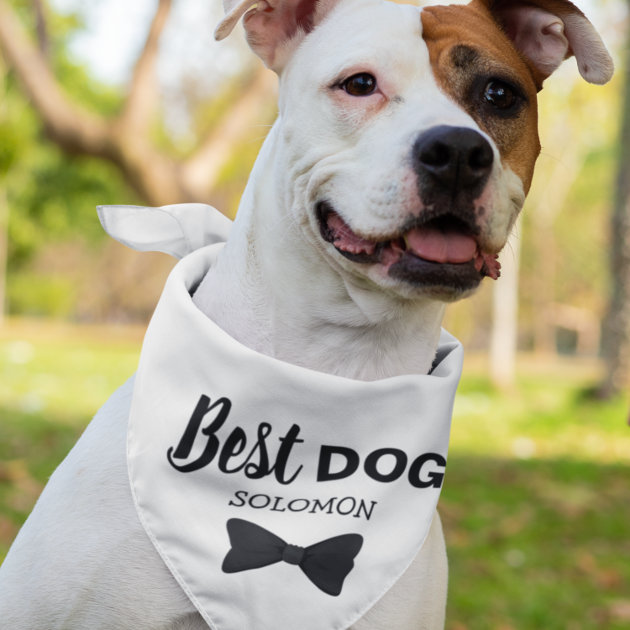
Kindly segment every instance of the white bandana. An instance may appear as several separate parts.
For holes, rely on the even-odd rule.
[[[136,378],[128,431],[128,462],[131,485],[139,517],[158,552],[208,624],[218,630],[343,630],[360,618],[401,576],[422,546],[436,509],[445,468],[453,400],[461,370],[462,350],[458,341],[444,332],[431,375],[407,375],[365,383],[297,367],[260,354],[238,343],[196,308],[190,296],[220,252],[220,242],[187,255],[172,271],[146,334]],[[141,233],[141,217],[151,223],[153,211],[137,208],[101,207],[100,216],[109,233],[135,247]],[[228,225],[206,208],[205,241],[222,240]],[[160,246],[182,256],[191,246],[173,246],[177,240],[159,236]],[[177,226],[186,225],[186,207],[162,208],[162,212],[177,214]],[[197,205],[191,207],[192,216],[201,216]]]

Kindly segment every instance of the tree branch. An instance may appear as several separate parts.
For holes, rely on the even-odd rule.
[[[27,35],[18,18],[5,0],[0,0],[0,50],[17,75],[28,98],[39,115],[50,138],[68,153],[90,155],[106,159],[118,167],[128,182],[145,201],[153,205],[192,201],[209,201],[221,169],[232,154],[235,145],[251,135],[251,123],[257,117],[274,80],[271,73],[262,69],[258,70],[248,88],[200,147],[185,163],[178,163],[156,147],[151,141],[148,132],[156,100],[155,71],[159,40],[169,15],[172,0],[160,0],[144,48],[136,65],[123,112],[116,120],[92,114],[69,100],[48,65],[42,53]]]
[[[168,19],[172,5],[172,0],[160,0],[151,25],[144,48],[136,63],[124,110],[121,117],[120,124],[126,128],[133,128],[135,134],[139,134],[146,138],[151,121],[151,114],[155,109],[157,98],[155,67],[159,50],[159,41]]]
[[[245,92],[205,139],[198,149],[182,166],[182,175],[186,188],[197,195],[207,197],[214,188],[221,170],[234,147],[251,135],[251,122],[258,116],[268,97],[275,89],[275,75],[261,66],[255,72]]]
[[[35,21],[37,25],[37,43],[41,52],[45,59],[48,59],[50,52],[50,39],[48,36],[48,26],[46,23],[46,14],[41,0],[33,0],[33,8],[35,12]]]
[[[41,0],[32,0],[33,7],[35,12],[38,44],[40,50],[44,58],[48,59],[50,52],[50,44],[44,7]]]
[[[28,38],[21,24],[4,0],[0,0],[0,47],[8,62],[18,75],[26,93],[39,113],[49,135],[66,150],[73,153],[85,153],[102,157],[110,157],[107,126],[103,121],[68,100],[61,90],[42,53]]]

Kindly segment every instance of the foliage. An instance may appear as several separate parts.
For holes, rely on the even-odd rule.
[[[54,145],[33,142],[25,151],[18,167],[13,168],[7,182],[8,203],[11,210],[9,226],[10,250],[9,264],[12,270],[19,270],[49,243],[71,238],[87,239],[95,245],[105,238],[96,215],[96,205],[125,201],[137,203],[137,197],[127,189],[116,170],[109,164],[93,159],[67,159]]]
[[[84,297],[91,287],[84,285],[89,279],[81,279],[81,286],[76,286],[76,268],[104,268],[109,256],[104,234],[96,218],[95,205],[117,203],[140,204],[150,202],[131,190],[120,169],[108,161],[65,153],[49,140],[39,115],[31,105],[17,76],[0,57],[0,191],[9,209],[9,257],[8,304],[10,313],[64,316],[73,319],[94,316],[96,312],[111,313],[111,309],[85,309]],[[62,15],[49,8],[46,12],[48,36],[48,62],[63,93],[83,109],[94,113],[96,122],[107,122],[112,133],[119,129],[120,113],[128,107],[127,93],[133,92],[131,85],[124,88],[101,85],[90,77],[85,67],[68,56],[68,44],[73,35],[84,28],[80,15]],[[171,137],[163,110],[157,118],[152,112],[142,119],[150,120],[149,138],[158,151],[146,153],[141,165],[156,177],[182,172],[181,160],[196,158],[195,145],[209,147],[201,141],[204,136],[216,137],[237,101],[236,94],[263,84],[253,73],[247,73],[218,88],[216,100],[209,104],[193,99],[193,129],[188,141]],[[231,151],[219,159],[216,175],[211,176],[198,164],[195,177],[208,181],[220,180],[218,191],[211,201],[230,215],[235,213],[245,180],[266,131],[266,126],[259,133],[247,123],[245,137],[238,140],[233,159]],[[59,264],[52,271],[54,288],[47,292],[42,285],[52,276],[42,263],[55,252],[60,259],[71,241],[83,244],[85,256],[63,281],[59,276]],[[22,0],[12,0],[11,4],[31,34],[35,32],[33,4]],[[145,139],[125,132],[125,151],[131,155],[144,146]],[[124,269],[122,277],[112,277],[110,284],[129,293],[134,287],[126,281],[127,275]],[[145,317],[148,310],[144,307],[127,312],[123,317]],[[255,110],[266,111],[269,107],[262,98]],[[160,171],[149,158],[157,156],[161,158]],[[25,277],[32,281],[20,283]],[[209,201],[196,197],[194,201]]]
[[[103,161],[67,156],[46,139],[42,124],[23,94],[14,74],[3,65],[0,59],[0,186],[5,188],[9,214],[9,304],[12,312],[73,316],[76,310],[76,289],[71,278],[57,278],[51,283],[49,277],[38,277],[27,269],[32,260],[52,243],[74,238],[89,242],[92,251],[97,251],[105,237],[96,217],[95,206],[104,203],[137,202],[137,197],[129,189],[115,168]],[[77,16],[63,16],[50,12],[48,23],[50,43],[49,59],[69,95],[95,112],[112,113],[120,106],[121,98],[117,90],[94,82],[82,66],[70,60],[66,54],[68,38],[82,25]],[[14,2],[15,6],[27,23],[33,19],[31,2]]]
[[[456,404],[446,482],[440,505],[450,556],[450,590],[447,630],[566,630],[620,630],[630,626],[630,541],[627,536],[630,508],[626,493],[629,474],[630,430],[625,424],[626,406],[621,400],[605,403],[585,402],[580,395],[600,366],[591,363],[522,361],[517,390],[506,393],[494,391],[485,377],[486,365],[476,358],[467,361]],[[139,351],[141,330],[66,327],[12,322],[0,334],[0,559],[55,466],[65,455],[97,408],[133,372]]]
[[[70,276],[57,274],[53,276],[25,271],[12,274],[7,285],[7,297],[13,311],[30,316],[45,316],[57,319],[70,319],[75,310],[77,287]]]
[[[57,147],[45,139],[41,123],[24,97],[11,72],[5,74],[0,121],[0,185],[5,184],[10,210],[9,232],[10,244],[9,262],[11,269],[20,269],[45,243],[77,234],[95,240],[102,238],[95,212],[95,205],[123,200],[132,202],[137,199],[127,188],[119,174],[111,165],[95,159],[74,158],[63,155]],[[67,61],[58,63],[65,87],[86,103],[101,111],[111,110],[117,100],[109,88],[100,90],[88,79],[85,71]]]

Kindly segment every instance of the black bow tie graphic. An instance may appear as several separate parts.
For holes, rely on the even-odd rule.
[[[354,566],[354,560],[363,545],[363,537],[358,534],[347,534],[334,537],[304,548],[286,543],[282,538],[255,524],[242,519],[234,518],[227,521],[227,529],[231,546],[222,564],[222,570],[227,573],[232,573],[264,567],[282,561],[299,566],[312,583],[325,593],[335,596],[340,595],[345,579]]]

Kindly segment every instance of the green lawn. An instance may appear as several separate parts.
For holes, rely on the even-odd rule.
[[[440,509],[445,527],[450,559],[450,590],[447,627],[451,630],[535,630],[630,629],[630,429],[626,424],[626,401],[600,404],[585,399],[580,392],[597,378],[597,365],[574,360],[544,361],[523,358],[517,387],[511,392],[494,392],[484,375],[486,370],[482,360],[468,360],[456,405],[448,470]],[[63,458],[99,405],[133,372],[140,348],[141,331],[59,327],[11,322],[0,329],[0,561],[55,465]]]
[[[493,391],[486,378],[483,363],[472,361],[466,366],[456,402],[448,470],[440,508],[447,539],[451,577],[447,627],[453,630],[543,630],[630,629],[630,427],[626,424],[627,402],[596,403],[582,393],[598,379],[597,366],[573,359],[546,361],[523,359],[517,389],[503,393]]]

